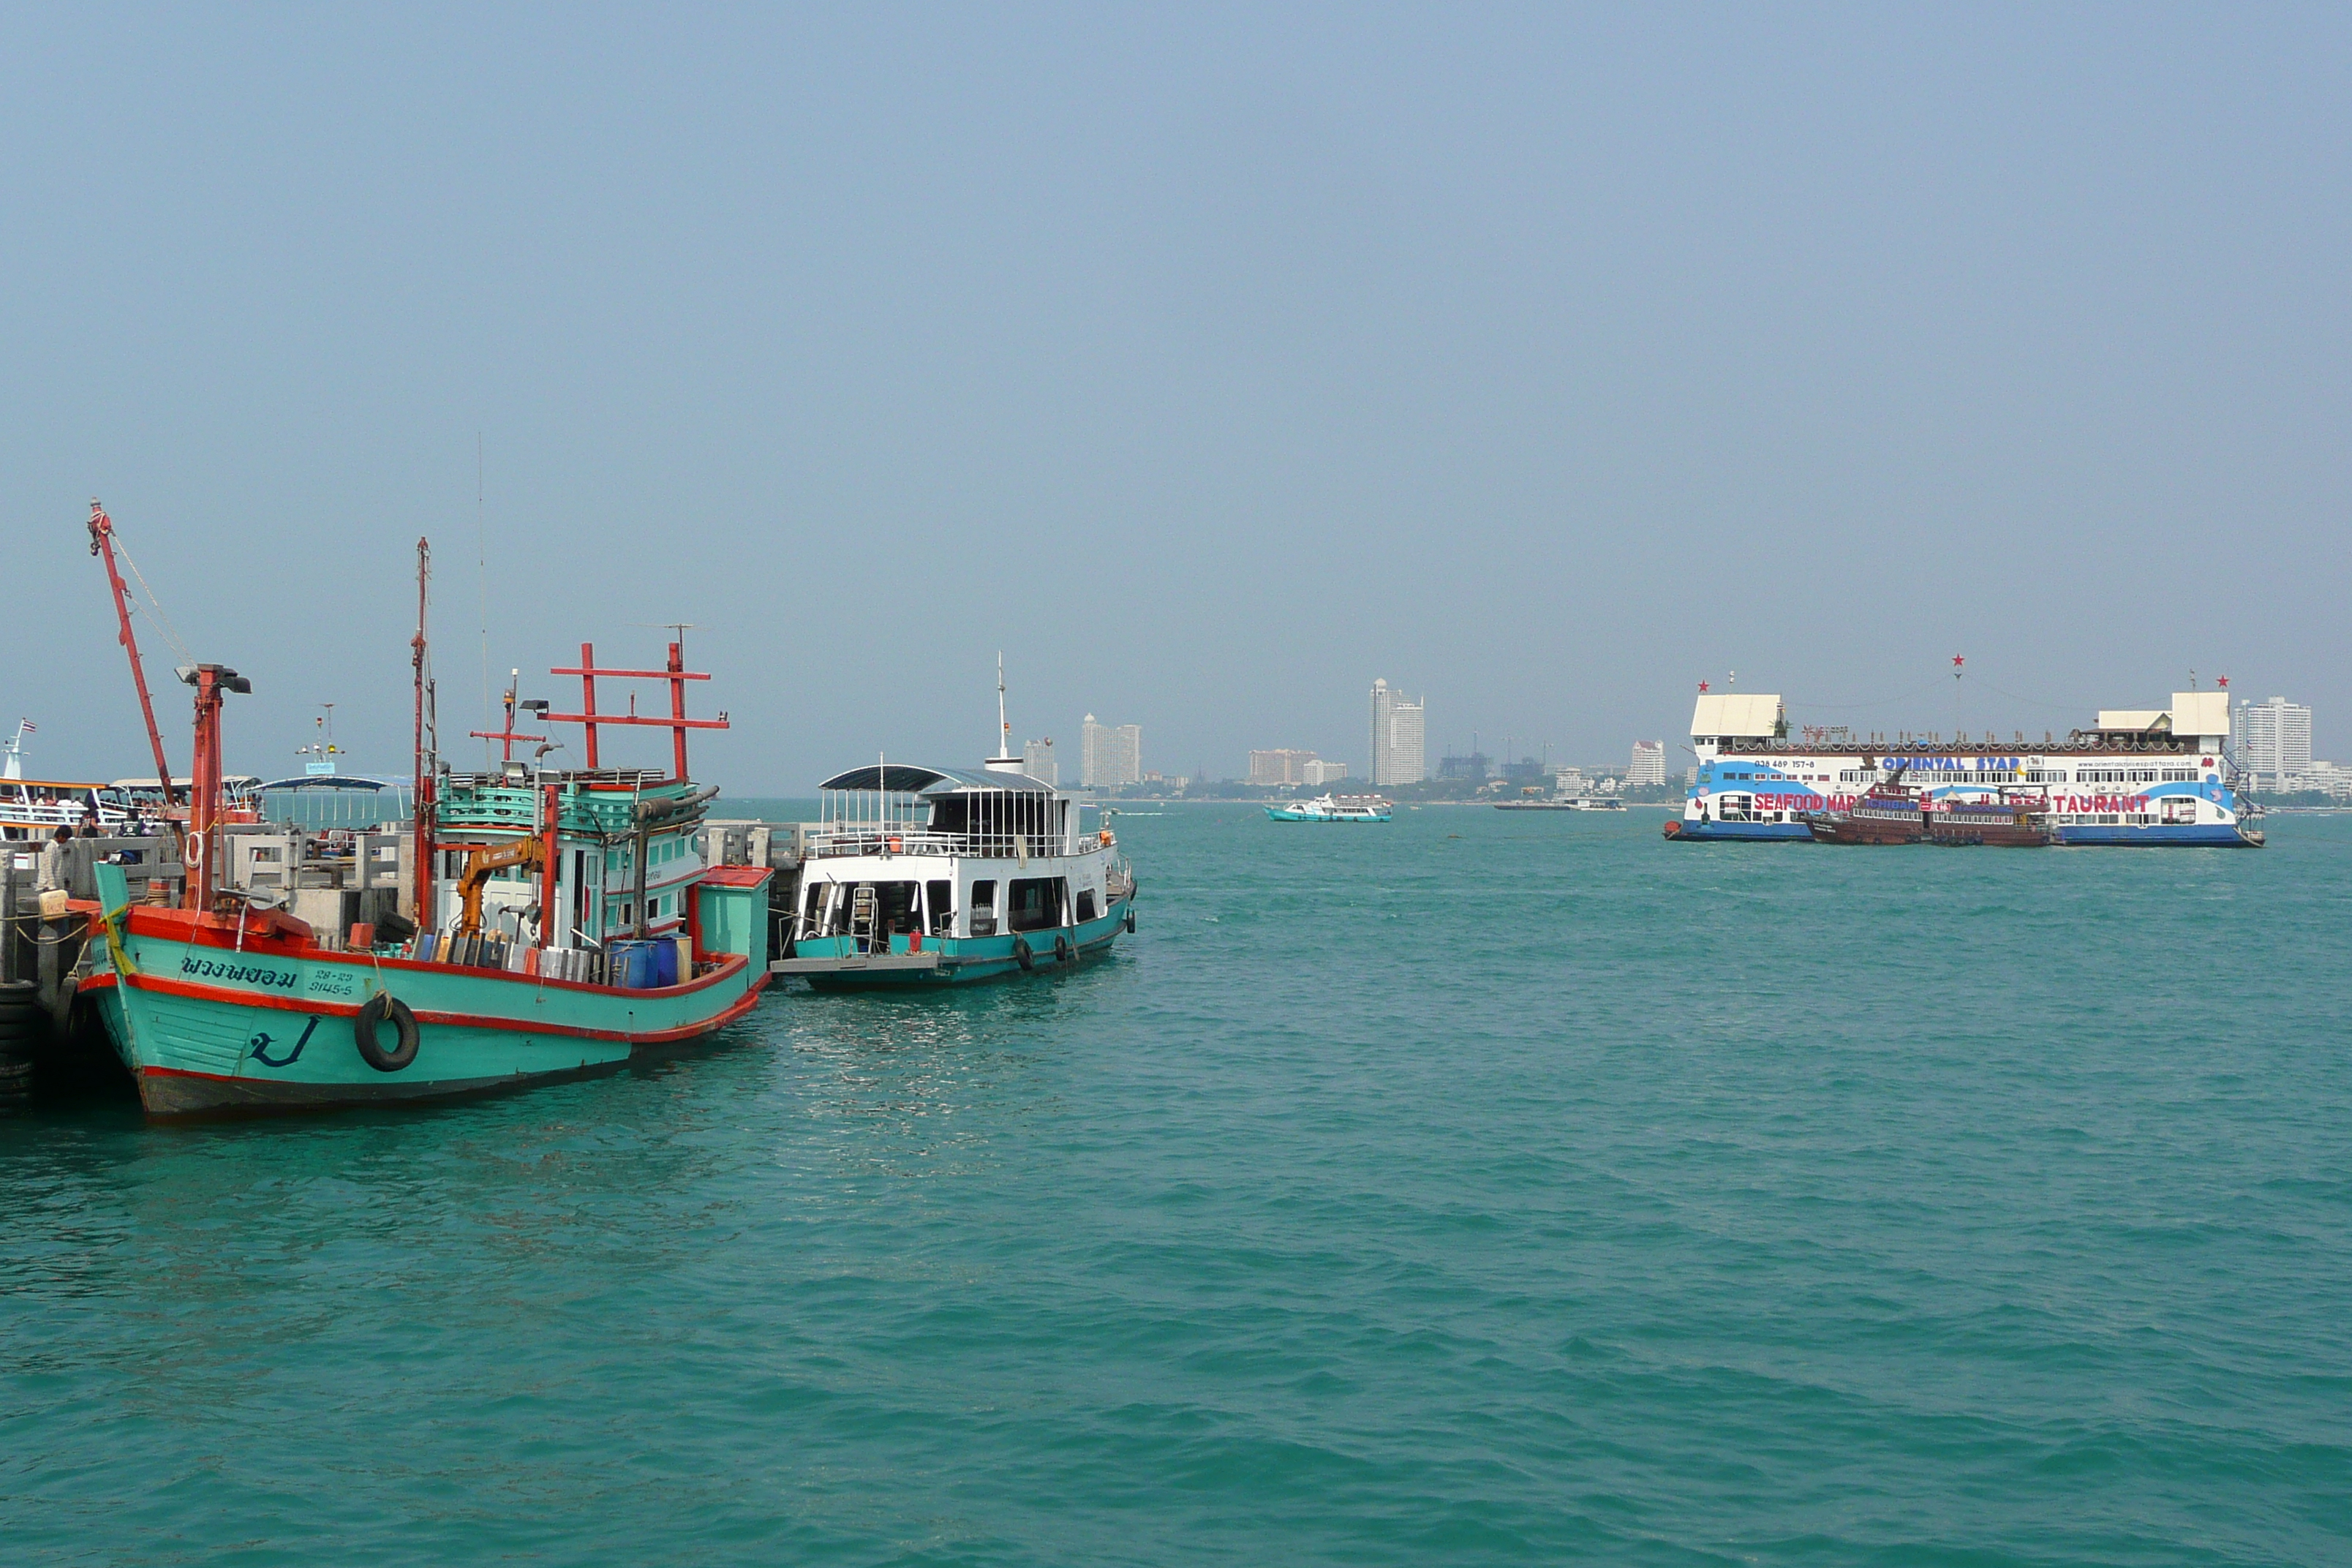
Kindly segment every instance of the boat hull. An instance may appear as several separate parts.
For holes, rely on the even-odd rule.
[[[1664,837],[1674,841],[1707,842],[1732,841],[1811,841],[1813,837],[1804,822],[1730,822],[1677,819],[1664,824]]]
[[[856,938],[845,935],[803,939],[794,944],[792,956],[771,966],[777,974],[805,979],[814,989],[824,991],[945,987],[1004,978],[1015,974],[1053,973],[1110,952],[1118,936],[1131,929],[1132,900],[1119,900],[1094,921],[1066,927],[987,937],[923,938],[919,947],[911,947],[908,936],[893,937],[887,953],[860,952]],[[1015,944],[1024,940],[1030,949],[1029,961],[1024,966]],[[1057,956],[1056,937],[1066,944],[1067,959]]]
[[[1922,842],[1927,833],[1923,818],[1862,817],[1843,814],[1810,814],[1805,820],[1806,828],[1815,842],[1832,845],[1909,845]]]
[[[689,984],[646,991],[581,984],[520,973],[310,949],[309,943],[243,933],[174,910],[120,910],[121,930],[109,941],[110,965],[84,984],[150,1115],[163,1117],[235,1111],[305,1110],[452,1098],[617,1068],[640,1055],[673,1050],[724,1026],[755,1005],[768,975],[743,954],[727,954]],[[398,999],[415,1014],[419,1048],[405,1067],[380,1071],[362,1056],[358,1040],[361,1008],[379,994]],[[387,1021],[374,1034],[388,1051],[396,1035]]]

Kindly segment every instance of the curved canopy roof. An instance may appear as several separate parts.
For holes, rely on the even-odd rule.
[[[338,773],[298,776],[260,784],[260,789],[273,793],[293,790],[330,790],[336,789],[368,792],[408,789],[410,785],[407,780],[383,780],[361,774]]]
[[[940,769],[905,764],[870,765],[846,771],[821,783],[820,790],[869,791],[929,795],[982,791],[1054,794],[1054,786],[1027,774],[990,771]]]

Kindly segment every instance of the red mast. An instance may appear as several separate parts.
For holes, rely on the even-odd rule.
[[[415,837],[413,862],[414,920],[419,931],[434,930],[432,908],[434,881],[433,864],[437,759],[429,757],[426,745],[428,694],[426,617],[429,569],[429,541],[420,536],[417,545],[418,619],[412,647],[415,685],[415,715],[413,783],[413,812]]]
[[[684,682],[712,679],[709,674],[684,669],[681,642],[671,642],[664,669],[600,668],[593,664],[593,645],[583,643],[580,667],[552,668],[551,674],[579,677],[583,680],[583,712],[573,714],[546,713],[544,722],[583,723],[587,733],[587,763],[593,770],[597,764],[596,728],[603,725],[625,725],[669,729],[673,733],[674,778],[682,783],[688,779],[687,731],[696,729],[726,729],[731,727],[724,710],[714,720],[696,720],[686,717]],[[667,681],[670,687],[672,713],[667,719],[597,711],[594,681],[598,678]]]
[[[228,667],[203,663],[184,671],[182,679],[195,689],[190,826],[183,844],[186,868],[182,907],[200,911],[210,910],[219,846],[213,841],[221,809],[222,760],[220,743],[220,710],[226,692],[249,693],[250,682]]]
[[[152,749],[166,809],[173,801],[172,779],[131,624],[127,589],[115,563],[112,523],[97,499],[92,499],[89,524],[91,554],[102,556],[118,615],[120,644],[126,648]]]

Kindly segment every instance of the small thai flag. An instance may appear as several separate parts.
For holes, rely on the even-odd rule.
[[[37,732],[37,727],[27,720],[20,720],[20,728],[24,732]]]

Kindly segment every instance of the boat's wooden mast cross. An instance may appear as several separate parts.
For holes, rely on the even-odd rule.
[[[626,725],[670,729],[673,736],[675,778],[682,783],[688,778],[686,731],[696,729],[726,729],[731,727],[724,710],[716,719],[696,720],[686,717],[685,681],[711,679],[708,673],[687,671],[683,667],[681,642],[669,643],[667,668],[659,670],[596,668],[592,644],[583,642],[579,667],[552,668],[550,674],[579,677],[583,683],[583,711],[575,714],[547,713],[545,722],[582,723],[585,731],[585,764],[591,770],[599,766],[598,729],[604,725]],[[594,680],[601,679],[662,680],[670,687],[671,712],[667,718],[598,711]]]

